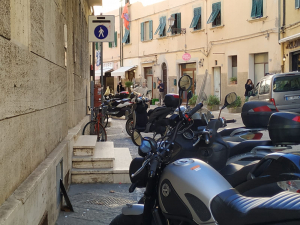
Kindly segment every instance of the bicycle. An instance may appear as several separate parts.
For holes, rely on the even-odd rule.
[[[101,108],[95,108],[92,110],[93,116],[93,120],[89,122],[84,126],[83,130],[82,135],[97,135],[97,141],[107,141],[107,134],[105,128],[106,127],[101,124],[101,116],[102,118]],[[104,118],[106,121],[106,126],[107,124],[108,117],[107,120]]]

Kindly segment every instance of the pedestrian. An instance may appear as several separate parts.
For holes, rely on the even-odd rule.
[[[246,102],[249,98],[249,94],[251,93],[249,93],[252,89],[253,91],[254,86],[252,80],[250,79],[248,79],[245,85],[245,96]]]
[[[124,89],[121,82],[119,82],[119,84],[117,86],[117,92],[119,93],[123,91],[124,91]]]
[[[161,80],[158,80],[159,97],[159,103],[160,105],[164,105],[164,99],[165,95],[164,90],[164,85]]]

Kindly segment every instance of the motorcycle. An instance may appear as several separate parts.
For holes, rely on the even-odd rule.
[[[269,155],[259,162],[249,175],[249,179],[259,183],[263,180],[267,183],[278,182],[281,192],[274,195],[253,198],[244,196],[235,189],[213,168],[201,160],[188,158],[170,162],[170,156],[172,152],[177,133],[181,126],[189,121],[194,113],[204,105],[200,103],[186,115],[177,115],[172,118],[177,124],[172,135],[165,142],[157,143],[152,139],[143,139],[139,151],[147,155],[139,170],[136,164],[129,173],[134,172],[131,176],[132,182],[130,193],[137,187],[146,187],[145,196],[145,204],[129,204],[122,209],[122,214],[116,217],[110,224],[115,225],[136,225],[141,224],[145,225],[156,224],[161,225],[200,224],[238,225],[245,224],[300,224],[300,206],[299,188],[293,180],[300,180],[299,154],[275,153]],[[299,144],[300,116],[294,113],[279,113],[270,117],[269,130],[271,139],[277,144],[282,143]],[[283,128],[287,134],[281,134]]]
[[[133,130],[137,130],[140,132],[149,133],[153,133],[153,137],[155,138],[157,134],[164,135],[167,129],[167,124],[164,123],[167,121],[166,117],[174,112],[175,108],[173,103],[178,104],[179,100],[179,95],[173,94],[167,94],[165,97],[165,106],[152,109],[147,112],[148,106],[147,102],[149,102],[149,99],[145,98],[142,99],[138,98],[135,99],[132,111],[132,114],[129,115],[126,124],[126,130],[129,136],[132,136]]]

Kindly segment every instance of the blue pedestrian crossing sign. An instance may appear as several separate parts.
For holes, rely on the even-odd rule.
[[[114,41],[115,23],[115,17],[110,15],[108,16],[99,15],[101,16],[89,16],[89,42],[112,42]]]
[[[104,25],[100,25],[96,27],[94,31],[94,35],[99,39],[105,39],[108,35],[108,30]]]

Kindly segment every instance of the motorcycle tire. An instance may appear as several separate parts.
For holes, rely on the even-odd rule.
[[[131,137],[133,132],[133,118],[129,118],[126,123],[126,130],[127,134]]]
[[[142,215],[126,215],[120,214],[111,221],[110,225],[142,225]]]

